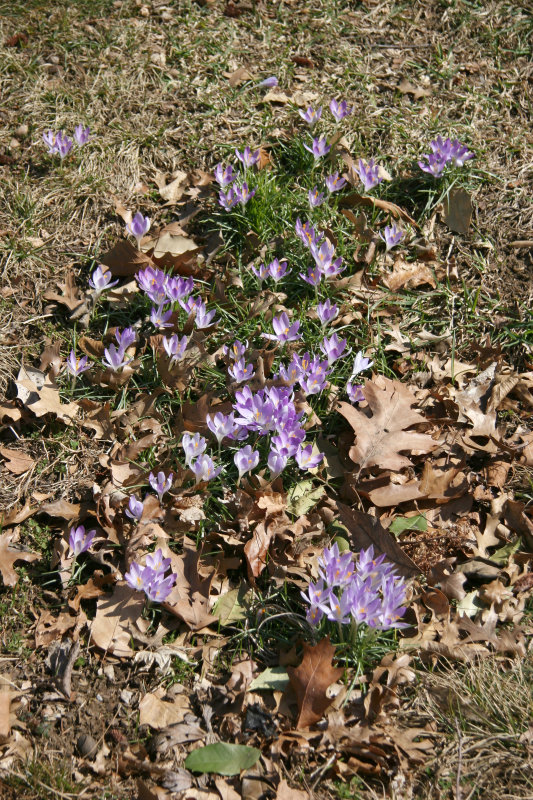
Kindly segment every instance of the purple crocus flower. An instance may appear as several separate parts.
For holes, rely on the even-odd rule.
[[[188,336],[182,336],[181,341],[176,333],[169,338],[165,337],[163,339],[163,346],[169,358],[169,367],[171,368],[173,364],[182,359],[188,344]]]
[[[61,131],[59,131],[56,136],[56,142],[57,150],[62,160],[70,151],[73,145],[73,141],[69,138]]]
[[[385,226],[384,231],[379,234],[382,239],[385,243],[387,252],[398,244],[404,237],[404,232],[393,223],[393,224],[389,226]]]
[[[272,321],[274,332],[274,334],[261,334],[265,338],[282,343],[299,340],[302,334],[298,333],[300,325],[300,321],[297,320],[291,324],[286,312],[284,312],[278,317],[274,317]]]
[[[243,206],[247,204],[250,199],[255,195],[256,189],[250,190],[246,181],[240,186],[235,186],[235,190],[238,200]]]
[[[259,452],[253,450],[251,446],[247,445],[234,454],[234,462],[239,472],[239,481],[245,473],[254,469],[257,465],[259,461]]]
[[[346,339],[339,340],[338,335],[335,332],[328,340],[325,336],[319,346],[321,350],[327,358],[330,366],[343,355],[346,347],[347,341]]]
[[[161,548],[159,548],[152,554],[148,554],[146,557],[146,566],[152,570],[157,575],[163,575],[170,566],[171,564],[171,558],[164,558],[163,553]]]
[[[329,106],[330,110],[337,122],[339,122],[344,118],[349,115],[353,112],[353,108],[349,108],[346,101],[344,100],[339,103],[334,99],[331,99]]]
[[[304,148],[313,154],[314,159],[317,160],[327,154],[331,150],[331,146],[329,146],[325,137],[320,138],[314,138],[311,146],[304,144]]]
[[[313,447],[311,444],[305,447],[299,446],[296,452],[295,457],[299,468],[303,470],[308,470],[316,468],[323,458],[325,454],[321,453],[313,455],[312,451]]]
[[[317,108],[316,110],[309,106],[306,112],[299,109],[299,114],[303,120],[309,124],[311,128],[317,123],[320,118],[322,114],[322,107]]]
[[[106,368],[109,368],[114,371],[118,371],[134,360],[131,358],[125,358],[125,351],[120,347],[117,348],[113,343],[109,345],[109,347],[104,349],[104,356],[102,362]]]
[[[308,271],[307,276],[302,273],[299,273],[300,277],[306,282],[312,286],[317,287],[320,283],[323,277],[321,271],[316,267],[314,268],[309,268]]]
[[[315,185],[314,189],[308,191],[308,200],[310,207],[319,207],[323,202],[325,197],[324,192],[319,193],[318,189]]]
[[[303,391],[307,395],[313,395],[318,394],[325,388],[327,373],[322,369],[320,370],[310,370],[305,376],[300,378],[300,385]]]
[[[235,427],[234,413],[232,411],[229,415],[225,415],[221,412],[217,412],[212,416],[208,413],[206,417],[206,422],[209,429],[215,436],[220,447],[222,440],[235,432],[236,425]]]
[[[240,200],[239,194],[235,190],[233,187],[230,187],[227,192],[219,191],[219,205],[226,210],[232,209]]]
[[[184,449],[185,455],[185,462],[187,466],[190,466],[192,460],[196,458],[205,451],[207,444],[206,439],[197,432],[193,434],[186,432],[183,435],[181,443]]]
[[[365,400],[364,394],[362,390],[363,389],[362,385],[358,384],[353,384],[351,380],[346,383],[346,391],[351,402],[356,403],[361,402]]]
[[[427,163],[420,160],[418,164],[421,170],[430,174],[434,177],[440,177],[444,171],[448,162],[447,162],[446,158],[439,154],[424,154],[423,158],[427,158]]]
[[[66,366],[67,370],[72,376],[76,378],[85,371],[90,368],[87,356],[83,356],[79,358],[76,357],[74,350],[71,350],[66,362]]]
[[[164,302],[156,307],[152,307],[150,314],[150,321],[156,328],[160,329],[170,327],[174,324],[171,320],[173,313],[172,307],[165,309],[164,306]]]
[[[154,576],[153,571],[146,567],[145,567],[134,561],[130,564],[130,570],[123,575],[128,585],[133,589],[139,591],[144,591],[146,587]]]
[[[322,267],[320,269],[325,278],[328,279],[335,277],[343,272],[346,267],[342,266],[343,261],[342,257],[338,257],[335,261],[332,261],[326,264]]]
[[[330,300],[328,297],[323,303],[319,303],[316,308],[317,314],[320,320],[322,327],[326,325],[338,316],[338,308],[336,304],[332,305]]]
[[[368,358],[363,356],[362,351],[359,351],[356,355],[354,361],[353,369],[352,370],[351,379],[372,366],[374,362]]]
[[[117,330],[115,333],[115,337],[120,348],[124,351],[133,344],[136,340],[136,334],[135,330],[131,327],[126,327],[123,331]]]
[[[306,247],[311,247],[312,245],[316,245],[324,238],[323,235],[315,230],[310,221],[306,221],[303,225],[298,217],[295,226],[295,231]]]
[[[198,308],[196,313],[195,320],[195,325],[197,329],[206,329],[216,324],[220,321],[214,318],[217,311],[213,310],[208,312],[204,305]]]
[[[135,522],[139,522],[141,518],[144,511],[144,505],[142,501],[138,500],[135,495],[131,495],[129,499],[128,506],[125,511],[125,515]]]
[[[177,575],[173,573],[166,578],[156,575],[144,586],[144,590],[149,600],[153,602],[162,602],[167,599],[175,584]]]
[[[437,136],[436,139],[430,142],[430,147],[433,153],[446,162],[450,161],[450,152],[452,144],[450,139],[443,140],[441,136]]]
[[[139,271],[135,277],[142,291],[146,293],[152,302],[158,305],[164,302],[167,295],[167,276],[162,270],[148,266],[143,270]]]
[[[118,283],[118,279],[112,282],[112,276],[111,272],[107,267],[103,267],[99,265],[94,271],[88,282],[91,287],[99,294],[103,291],[110,288]]]
[[[278,86],[278,80],[276,76],[271,76],[258,83],[257,88],[266,88],[270,89]]]
[[[365,191],[368,191],[382,182],[383,178],[379,176],[379,166],[375,163],[374,159],[370,159],[367,164],[360,158],[357,166],[353,168],[360,178],[364,186]]]
[[[474,153],[470,152],[466,146],[461,144],[456,138],[451,144],[449,152],[449,157],[455,166],[462,167],[467,160],[474,158]]]
[[[291,272],[288,269],[288,265],[286,260],[279,261],[276,257],[267,267],[268,273],[273,280],[277,282],[283,278]]]
[[[201,310],[205,313],[207,309],[206,308],[205,304],[200,296],[195,297],[188,297],[179,299],[179,304],[187,314],[196,313]]]
[[[248,340],[243,344],[237,339],[230,348],[226,346],[223,347],[223,351],[224,355],[227,355],[234,360],[237,360],[241,358],[245,355],[248,344]]]
[[[338,172],[336,172],[331,175],[325,178],[325,182],[328,190],[332,193],[341,190],[346,184],[346,180],[342,177],[340,177]]]
[[[78,146],[81,147],[86,144],[90,137],[90,127],[84,128],[81,122],[75,129],[74,134],[74,138]]]
[[[138,247],[141,240],[149,230],[151,226],[151,222],[149,217],[145,217],[139,212],[137,212],[129,223],[126,224],[126,231],[134,237],[137,241]]]
[[[235,361],[232,366],[228,367],[228,374],[238,383],[251,379],[255,374],[252,364],[245,365],[245,359],[242,358]]]
[[[189,296],[194,289],[194,281],[192,277],[185,278],[179,277],[169,277],[167,275],[164,284],[164,290],[167,298],[170,302],[174,303]]]
[[[316,584],[309,583],[307,594],[301,591],[302,597],[310,604],[310,608],[307,613],[307,621],[316,626],[324,614],[328,609],[328,603],[331,592],[331,588],[326,588],[322,579],[316,582]]]
[[[267,279],[270,275],[269,267],[262,262],[257,269],[253,264],[251,268],[254,274],[258,279],[261,285],[263,280]]]
[[[57,134],[52,131],[53,130],[49,130],[43,133],[43,142],[47,145],[48,149],[48,153],[52,155],[56,154],[58,151],[57,138]]]
[[[196,479],[196,483],[203,481],[208,481],[218,476],[222,470],[222,467],[215,468],[215,466],[212,460],[208,455],[202,454],[195,461],[190,464],[190,468],[194,472]]]
[[[319,270],[323,273],[327,266],[331,264],[335,253],[335,246],[326,238],[319,246],[312,244],[310,248],[312,255]]]
[[[173,473],[169,473],[168,478],[163,471],[159,471],[156,477],[151,471],[148,480],[151,487],[158,496],[160,503],[165,493],[172,488]]]
[[[287,463],[287,457],[279,454],[275,450],[271,450],[268,456],[267,463],[269,470],[271,474],[271,481],[278,477],[285,468]]]
[[[237,149],[235,149],[235,154],[236,156],[246,168],[248,168],[258,163],[260,156],[260,151],[258,148],[256,151],[252,152],[249,146],[246,146],[242,153]]]
[[[96,534],[96,530],[85,532],[85,526],[81,525],[77,527],[72,527],[70,531],[69,542],[70,550],[76,558],[82,553],[87,551],[91,546]]]
[[[224,166],[221,162],[215,166],[214,174],[216,182],[223,188],[224,188],[230,184],[235,180],[235,176],[232,165]]]

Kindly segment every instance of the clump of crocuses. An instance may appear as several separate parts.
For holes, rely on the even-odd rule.
[[[405,580],[396,574],[396,569],[391,563],[386,561],[384,554],[375,557],[373,546],[356,554],[350,551],[340,552],[336,542],[332,547],[324,549],[322,556],[318,559],[319,581],[310,584],[306,593],[302,592],[302,596],[309,605],[307,619],[315,627],[324,618],[341,625],[351,625],[353,629],[363,623],[371,629],[383,630],[407,627],[406,623],[401,621],[407,607],[407,586]]]
[[[156,552],[147,556],[145,566],[133,561],[128,572],[124,573],[124,578],[130,587],[139,591],[144,591],[149,600],[156,602],[162,602],[169,596],[176,581],[177,575],[171,572],[166,578],[165,574],[171,563],[171,558],[163,558],[163,553],[160,548]]]
[[[434,177],[440,177],[444,172],[447,166],[451,165],[460,167],[464,166],[465,162],[474,158],[474,154],[468,150],[468,147],[462,144],[457,138],[452,141],[449,137],[444,140],[439,136],[430,142],[431,153],[422,156],[426,161],[418,160],[418,164],[421,169]]]

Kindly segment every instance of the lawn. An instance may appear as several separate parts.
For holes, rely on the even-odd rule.
[[[97,800],[418,798],[499,799],[532,797],[533,393],[531,53],[533,18],[526,5],[436,0],[424,3],[315,1],[131,0],[0,2],[0,261],[0,661],[0,797],[5,798],[93,798]]]

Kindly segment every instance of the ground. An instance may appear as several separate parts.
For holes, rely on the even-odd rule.
[[[532,15],[525,4],[473,2],[186,2],[16,1],[0,4],[0,194],[0,406],[1,610],[0,797],[29,798],[281,797],[527,798],[531,794],[531,627],[533,319],[532,315],[531,54]],[[312,218],[344,259],[345,270],[326,290],[341,309],[334,330],[373,359],[362,406],[348,404],[344,390],[354,356],[338,360],[327,393],[308,397],[309,437],[325,453],[327,465],[307,474],[292,467],[272,484],[262,449],[259,474],[238,484],[231,443],[210,450],[227,468],[222,478],[196,486],[183,461],[182,431],[206,434],[205,411],[229,412],[233,393],[222,346],[248,339],[256,373],[254,391],[271,382],[280,355],[261,337],[281,310],[300,320],[306,346],[316,353],[321,339],[313,291],[298,278],[311,264],[294,231],[296,216]],[[337,698],[303,725],[302,668],[326,641],[307,624],[300,592],[316,574],[316,557],[336,536],[355,551],[373,542],[409,580],[408,629],[379,637],[368,649],[351,649],[330,629],[336,657],[325,650],[321,666]],[[184,368],[170,369],[134,276],[148,262],[193,279],[219,322],[200,332],[181,310],[171,329],[195,342]],[[365,205],[356,179],[320,208],[309,210],[306,193],[328,173],[301,146],[312,140],[298,110],[324,106],[317,130],[335,145],[327,163],[347,176],[359,158],[375,158],[392,177],[367,193],[390,205]],[[156,542],[170,551],[189,605],[147,606],[121,580],[132,559],[144,557]],[[261,170],[249,174],[257,194],[244,209],[226,212],[218,205],[212,170],[247,145],[261,149]],[[138,333],[131,372],[70,379],[64,368],[70,349],[100,361],[116,330],[132,324]],[[185,757],[199,745],[219,741],[259,747],[262,759],[244,774],[226,778],[186,769]],[[422,173],[417,163],[437,135],[463,141],[476,157],[440,180]],[[173,491],[160,504],[153,493],[149,512],[137,529],[122,514],[129,494],[147,492],[149,471],[174,471]],[[130,211],[150,217],[152,234],[166,228],[165,245],[117,250]],[[96,545],[75,580],[69,580],[68,531],[80,523],[97,529]],[[48,130],[72,132],[79,122],[92,128],[90,142],[61,158],[48,154],[41,135]],[[292,272],[285,282],[258,284],[250,267],[275,256],[287,258]],[[114,293],[96,298],[87,282],[98,263],[107,264],[120,283]],[[292,676],[288,690],[250,690],[250,681],[272,666]],[[407,231],[401,247],[385,255],[379,234],[393,219]],[[327,108],[331,98],[346,99],[354,111],[337,126]],[[273,90],[258,85],[271,75],[280,83]],[[409,437],[405,448],[393,449],[399,436]]]

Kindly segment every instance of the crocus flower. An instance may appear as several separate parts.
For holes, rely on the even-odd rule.
[[[227,346],[223,346],[223,353],[230,356],[234,360],[238,360],[244,356],[248,345],[248,340],[243,344],[237,339],[229,349]]]
[[[363,356],[362,351],[360,351],[355,355],[354,363],[352,371],[351,378],[353,378],[359,374],[363,371],[371,367],[374,362],[368,358]]]
[[[163,339],[163,347],[170,360],[169,364],[170,368],[175,363],[183,358],[188,342],[188,337],[184,336],[180,340],[176,333],[169,338],[165,337]]]
[[[192,313],[196,314],[199,310],[203,310],[204,314],[206,311],[206,307],[201,297],[191,297],[183,298],[179,299],[179,304],[188,315]]]
[[[118,371],[124,367],[134,359],[130,358],[125,358],[125,351],[120,347],[117,348],[113,343],[109,345],[109,347],[104,349],[104,356],[102,362],[106,368],[109,368],[114,371]]]
[[[271,481],[278,477],[285,468],[287,463],[287,457],[280,454],[273,450],[271,450],[268,456],[267,463],[269,470],[271,474]]]
[[[239,481],[245,473],[255,468],[259,461],[259,451],[253,451],[251,446],[247,445],[234,454],[234,461],[239,473]]]
[[[262,334],[263,337],[281,343],[295,341],[302,337],[298,332],[300,325],[300,321],[297,320],[291,324],[285,311],[278,317],[274,317],[272,321],[274,332],[274,334]]]
[[[335,319],[338,314],[338,308],[336,304],[332,305],[330,300],[328,297],[323,303],[319,303],[316,308],[317,314],[320,320],[322,327],[326,325],[334,319]]]
[[[150,314],[150,321],[157,329],[172,327],[173,323],[171,320],[173,313],[172,307],[165,309],[163,303],[156,307],[152,307]]]
[[[183,435],[181,443],[184,449],[185,455],[185,462],[187,466],[190,466],[191,461],[199,456],[205,451],[207,444],[206,439],[197,432],[193,434],[186,432]]]
[[[361,402],[365,400],[365,398],[362,385],[358,384],[353,384],[351,380],[346,383],[346,391],[350,400],[352,403]]]
[[[57,151],[62,159],[69,153],[73,145],[73,141],[69,138],[61,131],[59,131],[56,136],[56,141]]]
[[[124,574],[124,577],[129,586],[133,589],[140,591],[144,591],[149,582],[154,576],[153,571],[133,561],[130,566],[130,570]]]
[[[315,469],[322,460],[325,454],[321,453],[313,455],[312,450],[313,448],[311,444],[305,447],[299,446],[296,452],[295,456],[299,469],[306,470]]]
[[[170,566],[171,564],[171,558],[163,558],[163,553],[160,547],[152,554],[148,554],[146,557],[146,566],[152,570],[157,575],[163,575]]]
[[[252,378],[255,374],[252,364],[245,365],[245,358],[237,359],[232,366],[228,367],[228,372],[233,379],[238,383]]]
[[[209,429],[215,436],[219,446],[220,446],[224,438],[234,433],[235,429],[234,413],[232,411],[229,415],[225,415],[221,412],[217,412],[212,416],[208,413],[206,417],[206,422]]]
[[[264,280],[270,276],[270,271],[268,266],[263,263],[261,263],[257,269],[255,266],[251,266],[252,271],[258,279],[260,283]]]
[[[308,202],[311,207],[319,207],[323,203],[324,199],[324,192],[319,193],[318,189],[315,185],[314,189],[308,191]]]
[[[303,120],[309,124],[311,128],[317,123],[321,116],[322,112],[322,107],[317,108],[316,110],[309,106],[306,112],[299,109],[299,114]]]
[[[176,581],[177,575],[173,573],[166,578],[157,575],[147,582],[144,588],[144,590],[149,600],[153,602],[162,602],[169,596]]]
[[[137,523],[141,519],[144,509],[144,505],[142,501],[138,500],[135,495],[131,495],[129,499],[128,506],[125,511],[125,515]]]
[[[461,144],[456,138],[451,144],[449,154],[450,159],[455,166],[462,167],[467,160],[474,158],[474,153],[470,152],[466,146]]]
[[[215,179],[220,186],[224,188],[230,184],[235,180],[235,176],[232,165],[223,166],[222,162],[216,165],[214,172]]]
[[[424,154],[423,158],[427,158],[427,163],[422,161],[418,161],[419,168],[435,177],[440,177],[444,171],[448,162],[447,162],[446,158],[439,154]]]
[[[240,201],[240,197],[233,187],[230,187],[227,192],[219,191],[219,205],[226,210],[230,210]]]
[[[115,337],[120,348],[121,348],[125,351],[129,347],[136,341],[136,334],[135,330],[131,327],[126,327],[123,331],[117,330],[115,333]]]
[[[247,204],[250,199],[255,195],[256,189],[250,190],[246,181],[240,186],[235,186],[235,190],[238,202],[240,202],[243,206]]]
[[[338,172],[336,172],[331,175],[325,178],[325,182],[328,189],[331,193],[341,190],[346,184],[346,180],[342,177],[340,177]]]
[[[74,134],[74,138],[76,142],[79,147],[85,145],[90,137],[90,127],[84,128],[81,122],[75,129]]]
[[[164,284],[164,289],[166,296],[169,301],[174,303],[189,296],[194,289],[194,281],[192,277],[185,278],[179,277],[169,277],[167,275]]]
[[[321,271],[316,267],[314,268],[309,268],[308,271],[307,276],[302,273],[299,273],[300,277],[306,282],[315,287],[319,285],[323,277]]]
[[[387,252],[398,244],[402,240],[404,236],[404,232],[393,223],[393,224],[389,226],[385,226],[384,231],[379,234],[382,239],[385,243]]]
[[[196,312],[195,321],[195,325],[197,329],[205,329],[217,324],[219,320],[214,319],[216,312],[217,311],[213,310],[208,312],[205,306],[199,306]]]
[[[91,287],[99,294],[103,291],[110,288],[118,283],[118,279],[112,282],[112,276],[111,272],[107,267],[103,267],[99,265],[94,271],[88,282]]]
[[[155,477],[151,471],[148,478],[151,488],[158,494],[160,502],[165,493],[169,491],[172,485],[173,473],[169,473],[168,478],[163,471],[159,471]]]
[[[288,270],[288,265],[286,260],[279,261],[276,257],[267,267],[270,277],[276,281],[276,282],[280,280],[290,273],[290,270]]]
[[[52,131],[53,130],[49,130],[43,133],[43,139],[48,148],[48,153],[52,155],[58,152],[57,138],[57,134]]]
[[[91,546],[94,538],[96,534],[96,530],[85,532],[85,526],[81,525],[77,527],[72,527],[70,531],[69,542],[70,550],[76,558],[78,556],[82,553],[87,551]]]
[[[66,366],[67,370],[73,377],[77,377],[85,371],[90,368],[87,356],[83,356],[79,358],[76,357],[74,349],[73,351],[72,349],[66,362]]]
[[[194,473],[196,477],[196,483],[203,481],[208,481],[218,476],[222,470],[222,467],[215,468],[215,466],[212,460],[208,455],[202,454],[195,461],[190,464],[190,468]]]
[[[297,218],[295,226],[295,231],[305,246],[310,247],[313,245],[318,245],[319,243],[324,237],[321,233],[316,231],[309,220],[302,224],[299,218]]]
[[[330,366],[343,355],[346,345],[346,339],[339,340],[338,335],[335,332],[328,340],[325,336],[319,346],[321,350],[327,358]]]
[[[235,149],[235,155],[243,164],[247,168],[252,166],[258,162],[260,157],[260,151],[258,148],[256,151],[252,152],[249,146],[246,146],[242,153],[237,149]]]
[[[258,83],[258,88],[266,88],[270,89],[278,86],[278,80],[276,76],[271,76]]]
[[[126,231],[134,237],[137,241],[138,247],[141,240],[149,230],[151,226],[151,222],[149,217],[145,217],[139,212],[137,212],[129,223],[126,224]]]
[[[331,146],[327,142],[324,136],[321,138],[314,138],[311,146],[304,144],[304,148],[313,154],[314,159],[317,160],[327,154],[331,150]]]
[[[152,302],[158,305],[164,302],[167,295],[167,276],[162,270],[148,266],[143,270],[136,274],[136,279],[142,291],[146,293]]]
[[[383,178],[379,176],[379,168],[374,159],[370,159],[367,164],[360,158],[357,166],[353,168],[360,178],[364,186],[365,191],[368,191],[382,182]]]
[[[344,118],[352,113],[353,109],[348,107],[346,101],[344,100],[339,103],[334,99],[331,99],[329,106],[330,110],[338,123]]]

